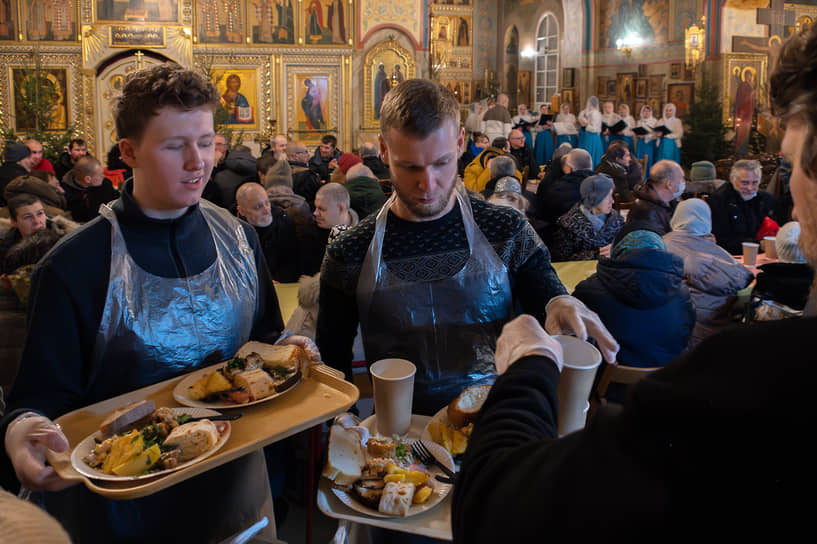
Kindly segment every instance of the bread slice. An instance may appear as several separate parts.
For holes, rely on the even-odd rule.
[[[178,447],[181,451],[179,458],[179,462],[185,462],[195,458],[214,447],[219,439],[219,433],[214,423],[207,419],[197,421],[180,425],[173,429],[166,439],[164,445]]]
[[[112,436],[114,434],[120,434],[135,427],[142,420],[151,416],[155,410],[155,405],[153,401],[144,400],[133,404],[121,407],[117,409],[106,417],[100,426],[100,430],[105,438]]]
[[[263,343],[255,341],[251,341],[243,345],[238,351],[236,356],[241,357],[245,357],[253,352],[259,354],[264,360],[264,367],[283,366],[290,368],[294,370],[301,369],[308,365],[308,357],[304,349],[296,345],[276,345]]]
[[[491,384],[483,384],[469,387],[462,391],[458,397],[450,403],[447,409],[447,414],[449,422],[456,428],[460,428],[467,425],[473,421],[484,403],[491,388]]]
[[[395,516],[402,517],[407,515],[411,506],[414,495],[415,485],[410,483],[387,482],[383,491],[378,508],[379,512]]]
[[[358,432],[353,429],[348,429],[336,424],[330,428],[328,443],[327,461],[322,473],[323,476],[333,481],[336,486],[349,486],[361,477],[363,468],[368,460]]]

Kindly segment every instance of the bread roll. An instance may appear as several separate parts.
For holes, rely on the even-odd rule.
[[[449,422],[456,428],[460,428],[467,425],[473,421],[484,403],[492,386],[489,384],[470,386],[462,391],[458,397],[450,403],[447,409],[447,414]]]
[[[197,421],[180,425],[171,431],[164,443],[167,446],[174,446],[180,449],[181,453],[179,457],[179,462],[185,462],[194,458],[213,448],[219,440],[219,433],[214,423],[207,419]]]
[[[367,461],[365,452],[358,433],[354,430],[335,424],[329,430],[327,460],[322,475],[331,480],[338,486],[349,486],[361,477],[363,468]]]
[[[271,376],[265,371],[261,369],[242,371],[233,377],[233,385],[236,387],[243,387],[250,397],[250,402],[267,397],[275,393],[275,385]]]

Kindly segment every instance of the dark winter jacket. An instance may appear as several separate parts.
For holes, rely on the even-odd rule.
[[[362,159],[364,165],[368,167],[372,172],[377,180],[381,180],[390,179],[391,176],[389,167],[378,157],[369,156]]]
[[[634,193],[636,200],[627,217],[627,223],[638,222],[644,222],[649,223],[654,231],[661,235],[671,232],[670,221],[675,205],[675,200],[670,203],[662,201],[653,188],[648,183],[635,188]]]
[[[757,268],[761,271],[756,275],[756,284],[753,291],[753,296],[757,296],[783,304],[795,310],[803,310],[807,300],[810,287],[814,278],[814,270],[806,263],[791,263],[779,262],[777,263],[768,263]]]
[[[662,366],[677,356],[685,350],[695,322],[695,312],[689,291],[683,281],[683,261],[675,255],[662,250],[644,249],[630,252],[617,259],[600,259],[596,273],[576,286],[573,295],[598,314],[602,321],[620,345],[618,360],[621,364],[640,367]]]
[[[75,181],[73,169],[65,175],[60,183],[65,192],[65,196],[67,203],[67,208],[70,212],[73,220],[82,223],[90,221],[99,215],[99,207],[120,197],[120,193],[113,186],[109,179],[103,178],[102,185],[95,187],[82,187]]]
[[[314,207],[315,195],[322,185],[321,179],[316,172],[310,169],[306,162],[288,161],[290,166],[293,183],[293,190],[296,194],[301,196],[306,200],[312,211],[314,211]]]
[[[731,254],[742,254],[742,242],[750,242],[755,241],[756,235],[765,217],[775,218],[776,199],[770,194],[760,190],[755,197],[748,201],[744,201],[740,193],[734,189],[731,183],[724,183],[707,200],[712,212],[712,232],[715,236],[717,243]]]
[[[316,172],[323,183],[329,183],[331,173],[329,167],[329,163],[334,159],[338,159],[342,155],[342,151],[336,148],[332,157],[327,160],[322,157],[320,153],[320,148],[317,148],[310,159],[308,164],[311,169]]]
[[[580,186],[584,179],[594,174],[593,170],[578,170],[565,174],[550,185],[542,188],[546,192],[537,198],[537,212],[540,218],[549,223],[555,224],[558,218],[567,212],[577,203],[581,200]]]
[[[65,176],[74,166],[74,165],[68,152],[63,152],[58,158],[53,165],[54,167],[55,174],[58,180],[62,181]]]
[[[298,275],[312,275],[319,272],[324,253],[329,230],[318,229],[314,221],[311,210],[303,197],[294,193],[289,187],[281,186],[272,186],[266,190],[273,208],[277,207],[285,212],[294,221],[298,250]]]
[[[595,230],[580,208],[580,204],[576,204],[566,213],[557,220],[558,229],[555,234],[552,244],[548,246],[551,251],[553,261],[595,260],[599,258],[599,249],[612,243],[617,233],[624,226],[624,221],[617,211],[613,210],[608,214],[604,224],[600,231]]]
[[[529,179],[536,179],[539,172],[539,169],[533,152],[529,146],[526,145],[517,149],[512,147],[510,152],[517,162],[517,167],[524,177],[526,167],[528,168],[526,180]]]
[[[238,150],[232,150],[224,162],[225,168],[214,176],[211,182],[214,186],[212,192],[208,191],[208,195],[213,203],[232,211],[236,204],[235,194],[239,186],[257,176],[256,165],[256,160],[249,151]]]
[[[614,192],[617,193],[616,201],[625,202],[632,202],[634,197],[630,183],[628,179],[628,171],[624,166],[605,156],[597,166],[594,172],[608,175],[612,178],[615,187]]]
[[[5,188],[15,178],[26,175],[29,173],[24,167],[15,162],[4,162],[0,167],[0,207],[8,205],[4,196]]]
[[[271,213],[273,218],[271,224],[265,227],[254,226],[259,238],[268,267],[273,280],[284,283],[298,282],[298,271],[297,248],[296,229],[294,221],[281,209],[276,206],[271,206]]]
[[[361,219],[380,209],[387,199],[381,188],[379,182],[375,179],[364,176],[360,176],[352,179],[347,179],[344,184],[350,196],[350,206],[355,211]]]

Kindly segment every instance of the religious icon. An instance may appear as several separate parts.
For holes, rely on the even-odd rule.
[[[391,88],[389,77],[386,72],[384,64],[380,63],[373,82],[374,104],[373,114],[375,120],[379,120],[381,106],[385,95]]]
[[[738,155],[744,155],[748,152],[748,148],[752,126],[756,112],[761,113],[765,99],[763,92],[764,86],[762,82],[766,81],[767,56],[763,54],[734,53],[724,55],[725,66],[723,87],[725,91],[724,98],[724,120],[725,124],[734,126],[735,134],[735,150]]]
[[[600,97],[607,95],[607,84],[608,78],[603,76],[597,76],[597,84],[596,95]]]
[[[639,98],[646,98],[648,95],[648,78],[637,78],[636,81],[636,91],[635,96]]]
[[[616,98],[619,105],[624,103],[630,105],[633,101],[635,90],[635,73],[627,73],[621,74],[620,72],[617,76],[616,88],[617,90]]]
[[[296,90],[300,99],[298,103],[296,118],[298,130],[302,132],[315,131],[323,131],[329,128],[328,104],[329,94],[329,76],[295,76],[299,86]]]
[[[244,42],[244,28],[245,22],[241,0],[204,0],[196,3],[197,15],[198,43],[231,43],[238,44]]]
[[[306,42],[310,44],[325,45],[336,45],[345,44],[348,37],[346,28],[349,28],[348,10],[342,0],[333,0],[325,2],[318,0],[312,0],[305,2],[304,17]]]
[[[130,0],[126,1],[114,0],[96,0],[96,20],[131,23],[135,22],[156,23],[179,23],[179,0]],[[67,0],[66,3],[76,3],[78,0]],[[48,3],[53,3],[54,0],[49,0]]]
[[[294,16],[292,0],[251,0],[248,19],[252,32],[253,43],[295,43],[294,28]]]
[[[381,107],[387,93],[405,80],[414,77],[414,65],[411,59],[412,53],[402,48],[396,41],[389,39],[377,44],[369,50],[364,60],[363,87],[363,126],[371,128],[376,127],[379,123]]]
[[[468,18],[460,16],[462,17],[458,17],[457,37],[456,46],[469,46],[470,42],[469,29],[470,24]]]
[[[650,75],[648,78],[648,92],[649,96],[658,96],[662,94],[663,88],[663,74],[658,74],[656,75]]]
[[[38,76],[34,70],[22,68],[12,68],[12,79],[14,87],[14,106],[15,130],[22,132],[28,131],[36,128],[35,124],[40,123],[39,128],[51,131],[63,131],[67,129],[68,112],[67,103],[67,71],[63,69],[41,69]],[[45,116],[39,107],[35,109],[29,109],[28,105],[32,96],[36,91],[39,95],[41,105],[47,105]],[[40,116],[38,120],[34,120],[36,115]]]
[[[16,28],[15,21],[17,20],[16,13],[16,1],[10,0],[0,0],[0,41],[5,40],[16,40]]]
[[[690,108],[694,101],[694,83],[682,83],[680,84],[670,84],[667,88],[667,101],[675,104],[677,109],[676,116],[680,118],[688,113]]]
[[[220,98],[219,110],[216,116],[223,116],[225,124],[246,130],[252,130],[257,129],[257,75],[255,69],[218,69],[214,71],[216,85]]]
[[[27,39],[33,41],[72,41],[76,39],[76,2],[72,0],[32,0],[23,10],[24,22],[20,23],[25,32]]]

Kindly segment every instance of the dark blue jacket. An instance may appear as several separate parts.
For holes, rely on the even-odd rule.
[[[578,284],[572,294],[599,315],[602,321],[620,345],[618,360],[621,364],[640,367],[662,366],[685,350],[695,322],[695,311],[689,292],[683,281],[683,261],[678,257],[665,251],[647,249],[634,251],[616,260],[600,259],[596,274]]]

